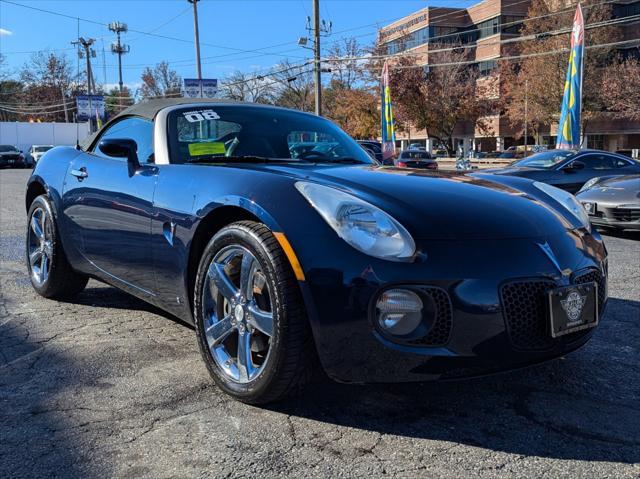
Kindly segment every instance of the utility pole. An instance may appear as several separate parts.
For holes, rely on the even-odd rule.
[[[321,46],[320,39],[323,34],[327,36],[331,34],[332,26],[332,22],[326,22],[320,19],[320,15],[319,0],[313,0],[313,20],[307,16],[307,29],[313,36],[313,47],[307,46],[309,42],[309,37],[301,37],[298,41],[298,45],[307,49],[313,50],[314,54],[314,79],[315,115],[322,116],[322,82],[321,75],[323,71],[321,64]]]
[[[524,157],[528,156],[527,148],[528,144],[528,79],[525,79],[525,109],[524,116],[525,114],[524,131]]]
[[[77,41],[71,42],[74,45],[83,47],[87,65],[87,93],[89,97],[89,111],[92,112],[92,99],[91,95],[93,94],[95,84],[94,83],[90,58],[95,56],[95,51],[91,47],[95,40],[91,38],[85,40],[83,37],[79,37]],[[89,119],[90,129],[93,132],[93,121],[90,115]],[[81,59],[83,54],[79,49],[79,55]]]
[[[197,76],[198,82],[199,80],[200,98],[204,97],[203,96],[202,75],[201,66],[201,62],[200,47],[199,34],[198,17],[197,8],[197,4],[199,0],[188,0],[188,2],[193,4],[194,27],[195,43],[196,54]]]
[[[129,53],[130,49],[129,45],[121,44],[121,33],[125,33],[128,31],[128,27],[126,24],[116,21],[114,21],[108,25],[109,30],[117,34],[117,39],[116,43],[112,43],[111,48],[112,53],[117,54],[118,56],[119,79],[120,101],[121,101],[123,91],[122,68],[122,55],[128,53]]]
[[[315,87],[315,115],[322,116],[322,98],[321,67],[320,60],[321,52],[320,37],[321,39],[320,30],[320,11],[319,0],[313,0],[313,18],[314,40],[314,65]]]

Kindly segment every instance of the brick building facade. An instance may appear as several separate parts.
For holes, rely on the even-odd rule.
[[[526,18],[530,4],[529,0],[486,0],[467,8],[427,7],[382,28],[379,33],[379,42],[389,54],[409,52],[417,65],[428,67],[430,60],[430,48],[442,48],[442,44],[461,44],[467,46],[480,76],[478,82],[493,81],[489,78],[501,57],[513,54],[513,43],[502,41],[519,36],[522,23]],[[497,114],[484,119],[490,124],[490,132],[482,134],[470,122],[461,122],[457,127],[454,135],[456,144],[467,151],[471,148],[482,151],[503,150],[512,145],[523,144],[524,138],[515,139],[515,131],[504,115]],[[640,123],[621,120],[594,121],[590,122],[586,138],[587,146],[613,151],[630,148],[640,148]],[[438,148],[433,139],[429,139],[428,132],[413,130],[407,133],[398,133],[398,148],[405,148],[411,143],[421,143],[431,150]],[[621,18],[640,14],[640,0],[621,0],[612,4],[614,17]],[[624,40],[640,38],[640,19],[620,25]],[[543,144],[555,144],[556,124],[546,131],[542,131],[538,140]],[[640,50],[638,46],[620,52],[626,56],[639,56]],[[529,138],[528,143],[533,145],[535,138]]]

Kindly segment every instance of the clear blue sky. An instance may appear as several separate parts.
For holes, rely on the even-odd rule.
[[[312,53],[295,45],[298,37],[306,35],[306,17],[312,14],[312,0],[200,0],[199,8],[203,77],[208,78],[221,78],[235,70],[250,72],[271,67],[284,57],[294,62],[302,61]],[[192,6],[185,0],[11,0],[21,4],[103,23],[117,20],[127,23],[131,29],[172,37],[181,41],[152,37],[133,32],[124,35],[124,40],[132,49],[124,58],[124,82],[135,89],[144,66],[167,60],[183,77],[195,77]],[[70,43],[77,37],[78,20],[52,15],[0,1],[0,52],[4,54],[10,72],[17,72],[34,50],[48,50],[64,51],[75,64],[77,56]],[[333,36],[324,39],[325,46],[346,37],[354,36],[367,45],[374,41],[378,25],[383,25],[426,6],[465,6],[475,2],[461,0],[321,0],[321,17],[333,23]],[[117,59],[108,49],[115,36],[105,27],[80,20],[80,36],[96,38],[96,58],[92,60],[96,81],[102,83],[110,85],[117,83]],[[103,44],[106,66],[103,70]],[[237,51],[263,49],[257,52]]]

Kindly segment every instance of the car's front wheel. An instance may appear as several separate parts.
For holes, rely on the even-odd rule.
[[[31,204],[28,215],[28,224],[26,238],[27,267],[33,288],[44,297],[54,299],[70,299],[82,291],[86,285],[89,278],[74,271],[68,261],[59,238],[58,230],[50,201],[46,195],[39,195]]]
[[[244,221],[229,225],[218,232],[208,243],[200,260],[194,291],[194,314],[201,353],[211,375],[219,387],[228,394],[244,402],[256,404],[275,401],[298,392],[311,376],[313,349],[310,331],[296,279],[283,251],[275,237],[267,227],[256,222]]]

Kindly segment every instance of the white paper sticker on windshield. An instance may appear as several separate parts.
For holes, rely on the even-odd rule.
[[[204,110],[198,110],[183,112],[183,115],[186,120],[191,123],[197,122],[201,122],[207,120],[217,120],[221,117],[214,111],[210,109]]]

